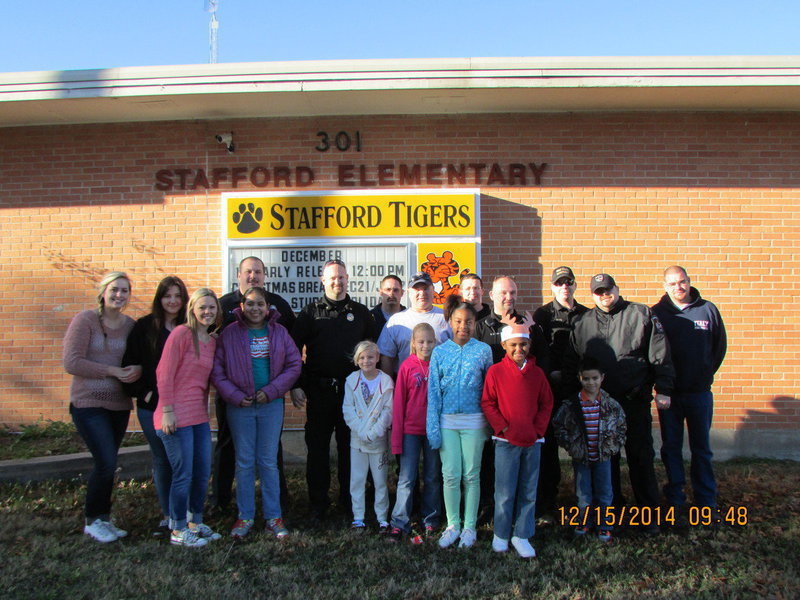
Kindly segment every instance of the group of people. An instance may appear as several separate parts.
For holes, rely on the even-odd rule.
[[[418,512],[423,536],[439,535],[439,546],[473,547],[480,519],[494,521],[493,551],[506,552],[510,544],[522,558],[536,556],[531,542],[537,522],[554,522],[560,477],[559,444],[573,457],[577,508],[597,518],[580,520],[574,534],[584,536],[596,525],[598,540],[611,541],[614,509],[622,508],[619,457],[623,445],[636,504],[656,508],[660,502],[653,461],[651,402],[654,393],[661,426],[666,501],[680,513],[687,503],[682,452],[684,421],[689,433],[694,504],[716,506],[716,486],[711,462],[710,431],[713,409],[712,382],[726,351],[725,328],[716,306],[700,297],[684,268],[673,265],[664,271],[664,297],[652,308],[622,299],[612,275],[592,276],[590,288],[595,307],[590,309],[575,301],[576,280],[571,267],[559,266],[551,273],[552,300],[531,314],[517,311],[517,284],[511,275],[493,280],[486,304],[481,277],[467,273],[443,309],[433,305],[434,285],[426,272],[415,273],[406,286],[393,274],[380,281],[380,302],[371,310],[349,297],[347,268],[340,259],[326,262],[322,271],[323,296],[295,316],[283,298],[265,290],[265,268],[260,258],[246,257],[237,268],[238,289],[218,299],[205,287],[190,296],[180,278],[167,277],[158,285],[150,314],[136,322],[121,313],[130,297],[130,281],[124,273],[110,273],[101,281],[97,308],[75,316],[64,340],[64,365],[73,378],[70,412],[96,463],[87,488],[85,533],[105,543],[126,536],[109,515],[117,453],[135,397],[139,421],[151,447],[160,505],[174,545],[201,546],[221,536],[202,522],[212,458],[207,402],[210,383],[217,389],[217,435],[211,505],[224,510],[232,498],[234,475],[238,516],[230,534],[241,539],[251,531],[255,517],[255,475],[259,475],[266,530],[279,539],[289,534],[281,518],[287,500],[280,443],[285,396],[306,412],[307,482],[312,522],[324,522],[330,509],[330,442],[336,437],[340,509],[352,515],[352,531],[366,531],[366,480],[373,480],[376,526],[394,542],[413,532],[413,513]],[[395,505],[391,508],[387,483],[393,453],[399,467]],[[659,523],[649,522],[645,530],[656,533]],[[409,306],[401,304],[405,288]]]

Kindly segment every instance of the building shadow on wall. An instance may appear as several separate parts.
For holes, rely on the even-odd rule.
[[[771,456],[796,459],[800,458],[800,432],[795,428],[788,428],[782,426],[795,422],[800,414],[800,398],[792,396],[774,396],[771,402],[774,411],[747,410],[744,418],[737,429],[734,437],[735,447],[738,454],[746,456],[750,455]],[[770,447],[764,447],[766,443]]]
[[[485,194],[480,195],[481,233],[481,276],[484,282],[485,296],[484,301],[489,302],[488,293],[493,279],[500,275],[515,275],[519,290],[518,307],[523,310],[532,310],[544,303],[541,292],[543,277],[543,268],[540,261],[542,253],[542,219],[534,207]]]

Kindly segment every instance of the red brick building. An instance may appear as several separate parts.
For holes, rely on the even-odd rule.
[[[549,299],[548,273],[555,265],[570,264],[578,275],[578,300],[590,305],[589,277],[601,271],[613,274],[625,299],[652,304],[660,298],[662,268],[674,263],[685,266],[703,295],[718,304],[729,330],[729,354],[716,380],[713,443],[718,455],[800,456],[800,388],[794,375],[800,353],[800,307],[796,295],[800,261],[800,58],[735,57],[727,58],[485,59],[244,64],[118,69],[103,71],[15,73],[0,75],[0,265],[0,297],[9,313],[0,332],[0,423],[19,424],[44,419],[67,420],[69,378],[61,367],[61,340],[72,315],[94,303],[95,283],[105,270],[127,270],[133,281],[133,299],[127,313],[137,318],[148,310],[156,284],[166,274],[179,274],[191,289],[205,284],[226,293],[231,277],[222,195],[237,192],[472,190],[479,190],[479,266],[484,279],[508,272],[517,274],[523,307],[532,309]],[[234,153],[214,137],[233,131]],[[289,412],[287,426],[301,427],[304,415]]]

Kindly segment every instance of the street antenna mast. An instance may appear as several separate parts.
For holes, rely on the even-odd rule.
[[[210,54],[209,63],[213,64],[217,63],[218,51],[218,34],[219,24],[216,15],[219,0],[205,0],[205,10],[211,14],[211,17],[209,27],[209,46]]]

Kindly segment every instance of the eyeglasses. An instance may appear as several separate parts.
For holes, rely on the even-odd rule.
[[[610,288],[599,288],[591,292],[595,295],[602,296],[607,295],[611,295],[612,293],[612,289]]]
[[[570,286],[574,285],[575,281],[571,279],[561,279],[557,281],[553,284],[555,287]]]

